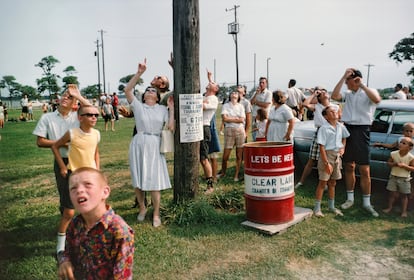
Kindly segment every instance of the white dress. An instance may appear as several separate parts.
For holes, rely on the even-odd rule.
[[[130,144],[129,153],[129,161],[133,187],[141,189],[143,191],[157,191],[171,188],[170,178],[168,172],[166,160],[164,154],[160,154],[160,135],[165,122],[168,122],[168,111],[166,106],[157,104],[153,106],[149,106],[144,103],[139,102],[135,97],[133,101],[130,105],[133,112],[137,130],[137,134],[133,138]]]
[[[294,118],[292,111],[293,110],[284,104],[277,108],[276,110],[274,106],[270,109],[268,120],[270,123],[268,129],[267,137],[267,141],[272,141],[276,142],[287,141],[283,139],[286,134],[289,125],[288,121]]]

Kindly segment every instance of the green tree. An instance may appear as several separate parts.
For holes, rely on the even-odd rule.
[[[25,86],[21,86],[20,89],[21,95],[27,94],[26,95],[28,96],[29,100],[38,99],[40,99],[40,95],[37,90],[33,87],[32,86],[24,85]]]
[[[123,77],[119,80],[120,84],[118,87],[119,92],[123,92],[124,89],[126,85],[131,79],[134,75],[135,74],[132,74],[128,75],[124,77]],[[142,85],[144,81],[142,80],[144,79],[140,78],[139,79],[137,83],[138,85]]]
[[[64,86],[67,86],[69,84],[75,84],[79,85],[79,84],[77,76],[73,75],[77,73],[77,71],[74,66],[67,66],[63,71],[65,74],[66,75],[62,80],[64,84]]]
[[[0,81],[0,88],[5,89],[9,92],[9,98],[11,99],[17,97],[19,97],[21,94],[20,90],[21,86],[17,81],[16,83],[16,79],[14,76],[10,75],[6,75],[5,77],[4,75]],[[1,96],[1,91],[0,93],[0,98]]]
[[[36,80],[38,86],[38,90],[41,94],[42,93],[46,91],[49,93],[49,99],[52,95],[52,93],[56,93],[61,89],[58,85],[58,78],[60,78],[60,76],[52,72],[53,69],[59,61],[60,60],[58,60],[52,56],[48,56],[43,58],[42,58],[40,62],[34,65],[37,67],[40,67],[43,71],[42,78]]]
[[[98,86],[97,84],[95,85],[91,85],[87,87],[82,89],[81,91],[82,95],[89,99],[94,98],[99,98],[99,93]]]
[[[412,33],[409,37],[401,39],[394,47],[393,52],[389,53],[389,57],[397,62],[397,64],[402,63],[404,62],[402,61],[407,61],[414,62],[414,33]],[[414,86],[414,66],[407,72],[407,76],[412,76],[413,78],[411,81],[411,85]]]

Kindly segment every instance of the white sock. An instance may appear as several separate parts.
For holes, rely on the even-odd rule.
[[[65,249],[66,234],[64,233],[62,233],[58,232],[57,237],[57,252],[62,251],[66,250]]]
[[[328,199],[328,205],[329,209],[335,209],[335,200],[333,199]]]
[[[319,200],[315,200],[314,212],[317,212],[321,210],[321,207],[320,209],[321,205],[321,201]]]
[[[368,207],[371,206],[370,200],[370,196],[372,195],[363,195],[363,205],[364,207]]]
[[[354,191],[347,191],[347,200],[352,201],[354,201]]]

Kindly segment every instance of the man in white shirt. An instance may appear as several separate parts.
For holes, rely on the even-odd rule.
[[[403,87],[401,83],[397,83],[395,87],[394,88],[394,92],[390,97],[390,99],[399,99],[406,100],[407,98],[407,96],[402,90]]]
[[[251,98],[250,102],[253,107],[252,112],[252,121],[254,126],[256,121],[255,120],[257,115],[257,111],[260,107],[261,108],[265,109],[269,113],[272,102],[272,92],[268,89],[267,88],[267,78],[263,77],[262,76],[259,80],[259,86],[256,91],[253,97]],[[254,142],[256,139],[256,132],[255,130],[252,134],[253,140]]]
[[[216,95],[219,90],[219,86],[213,81],[211,72],[207,70],[207,75],[209,82],[206,88],[206,92],[203,101],[203,132],[204,137],[200,144],[200,162],[203,168],[204,173],[207,183],[207,187],[206,194],[210,193],[214,191],[213,182],[212,171],[212,167],[208,158],[210,142],[211,142],[211,136],[210,125],[212,117],[214,116],[218,106],[218,99]]]
[[[294,114],[294,116],[301,120],[303,119],[303,103],[306,98],[306,97],[303,92],[299,88],[295,87],[296,83],[296,79],[290,79],[289,83],[288,84],[288,88],[286,91],[288,98],[286,101],[286,105],[288,105],[292,110]]]
[[[363,84],[362,79],[362,75],[359,70],[348,68],[333,90],[332,99],[345,102],[343,107],[342,120],[350,133],[350,137],[346,140],[345,152],[343,156],[343,160],[345,167],[345,180],[347,191],[347,201],[341,205],[342,209],[347,209],[353,206],[354,202],[354,192],[356,180],[355,175],[356,164],[359,166],[360,182],[363,197],[363,207],[374,217],[380,216],[371,205],[370,199],[371,195],[371,182],[369,161],[370,159],[370,129],[377,104],[381,101],[381,97],[376,89],[370,88]],[[348,91],[341,94],[341,89],[344,83],[347,85]]]

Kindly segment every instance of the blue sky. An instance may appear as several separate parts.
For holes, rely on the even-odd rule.
[[[235,67],[235,45],[231,35],[227,34],[227,24],[234,21],[234,12],[225,10],[240,5],[237,12],[240,29],[238,37],[239,53],[239,80],[251,89],[254,80],[267,75],[267,58],[269,58],[269,80],[271,89],[286,89],[289,78],[296,78],[299,87],[309,87],[322,84],[332,89],[347,67],[357,67],[366,77],[369,63],[374,65],[370,71],[370,86],[378,88],[392,87],[398,82],[409,84],[409,78],[405,75],[412,65],[408,61],[399,66],[387,56],[399,40],[413,33],[414,19],[412,15],[414,0],[278,0],[237,1],[221,0],[200,0],[200,72],[201,89],[207,84],[205,69],[216,70],[214,74],[218,83],[234,84],[236,80]],[[147,58],[148,69],[143,78],[146,84],[157,74],[165,74],[172,80],[173,73],[167,63],[172,47],[172,0],[141,1],[133,0],[74,0],[70,1],[56,0],[2,0],[0,4],[0,35],[2,42],[0,57],[0,76],[13,75],[19,83],[36,86],[35,80],[41,76],[41,69],[33,66],[46,56],[52,55],[60,61],[55,70],[59,75],[66,66],[75,66],[82,87],[97,83],[97,63],[95,55],[96,41],[100,36],[99,30],[104,30],[104,48],[107,91],[116,91],[120,78],[136,71],[138,61]],[[256,65],[254,59],[256,53]]]

